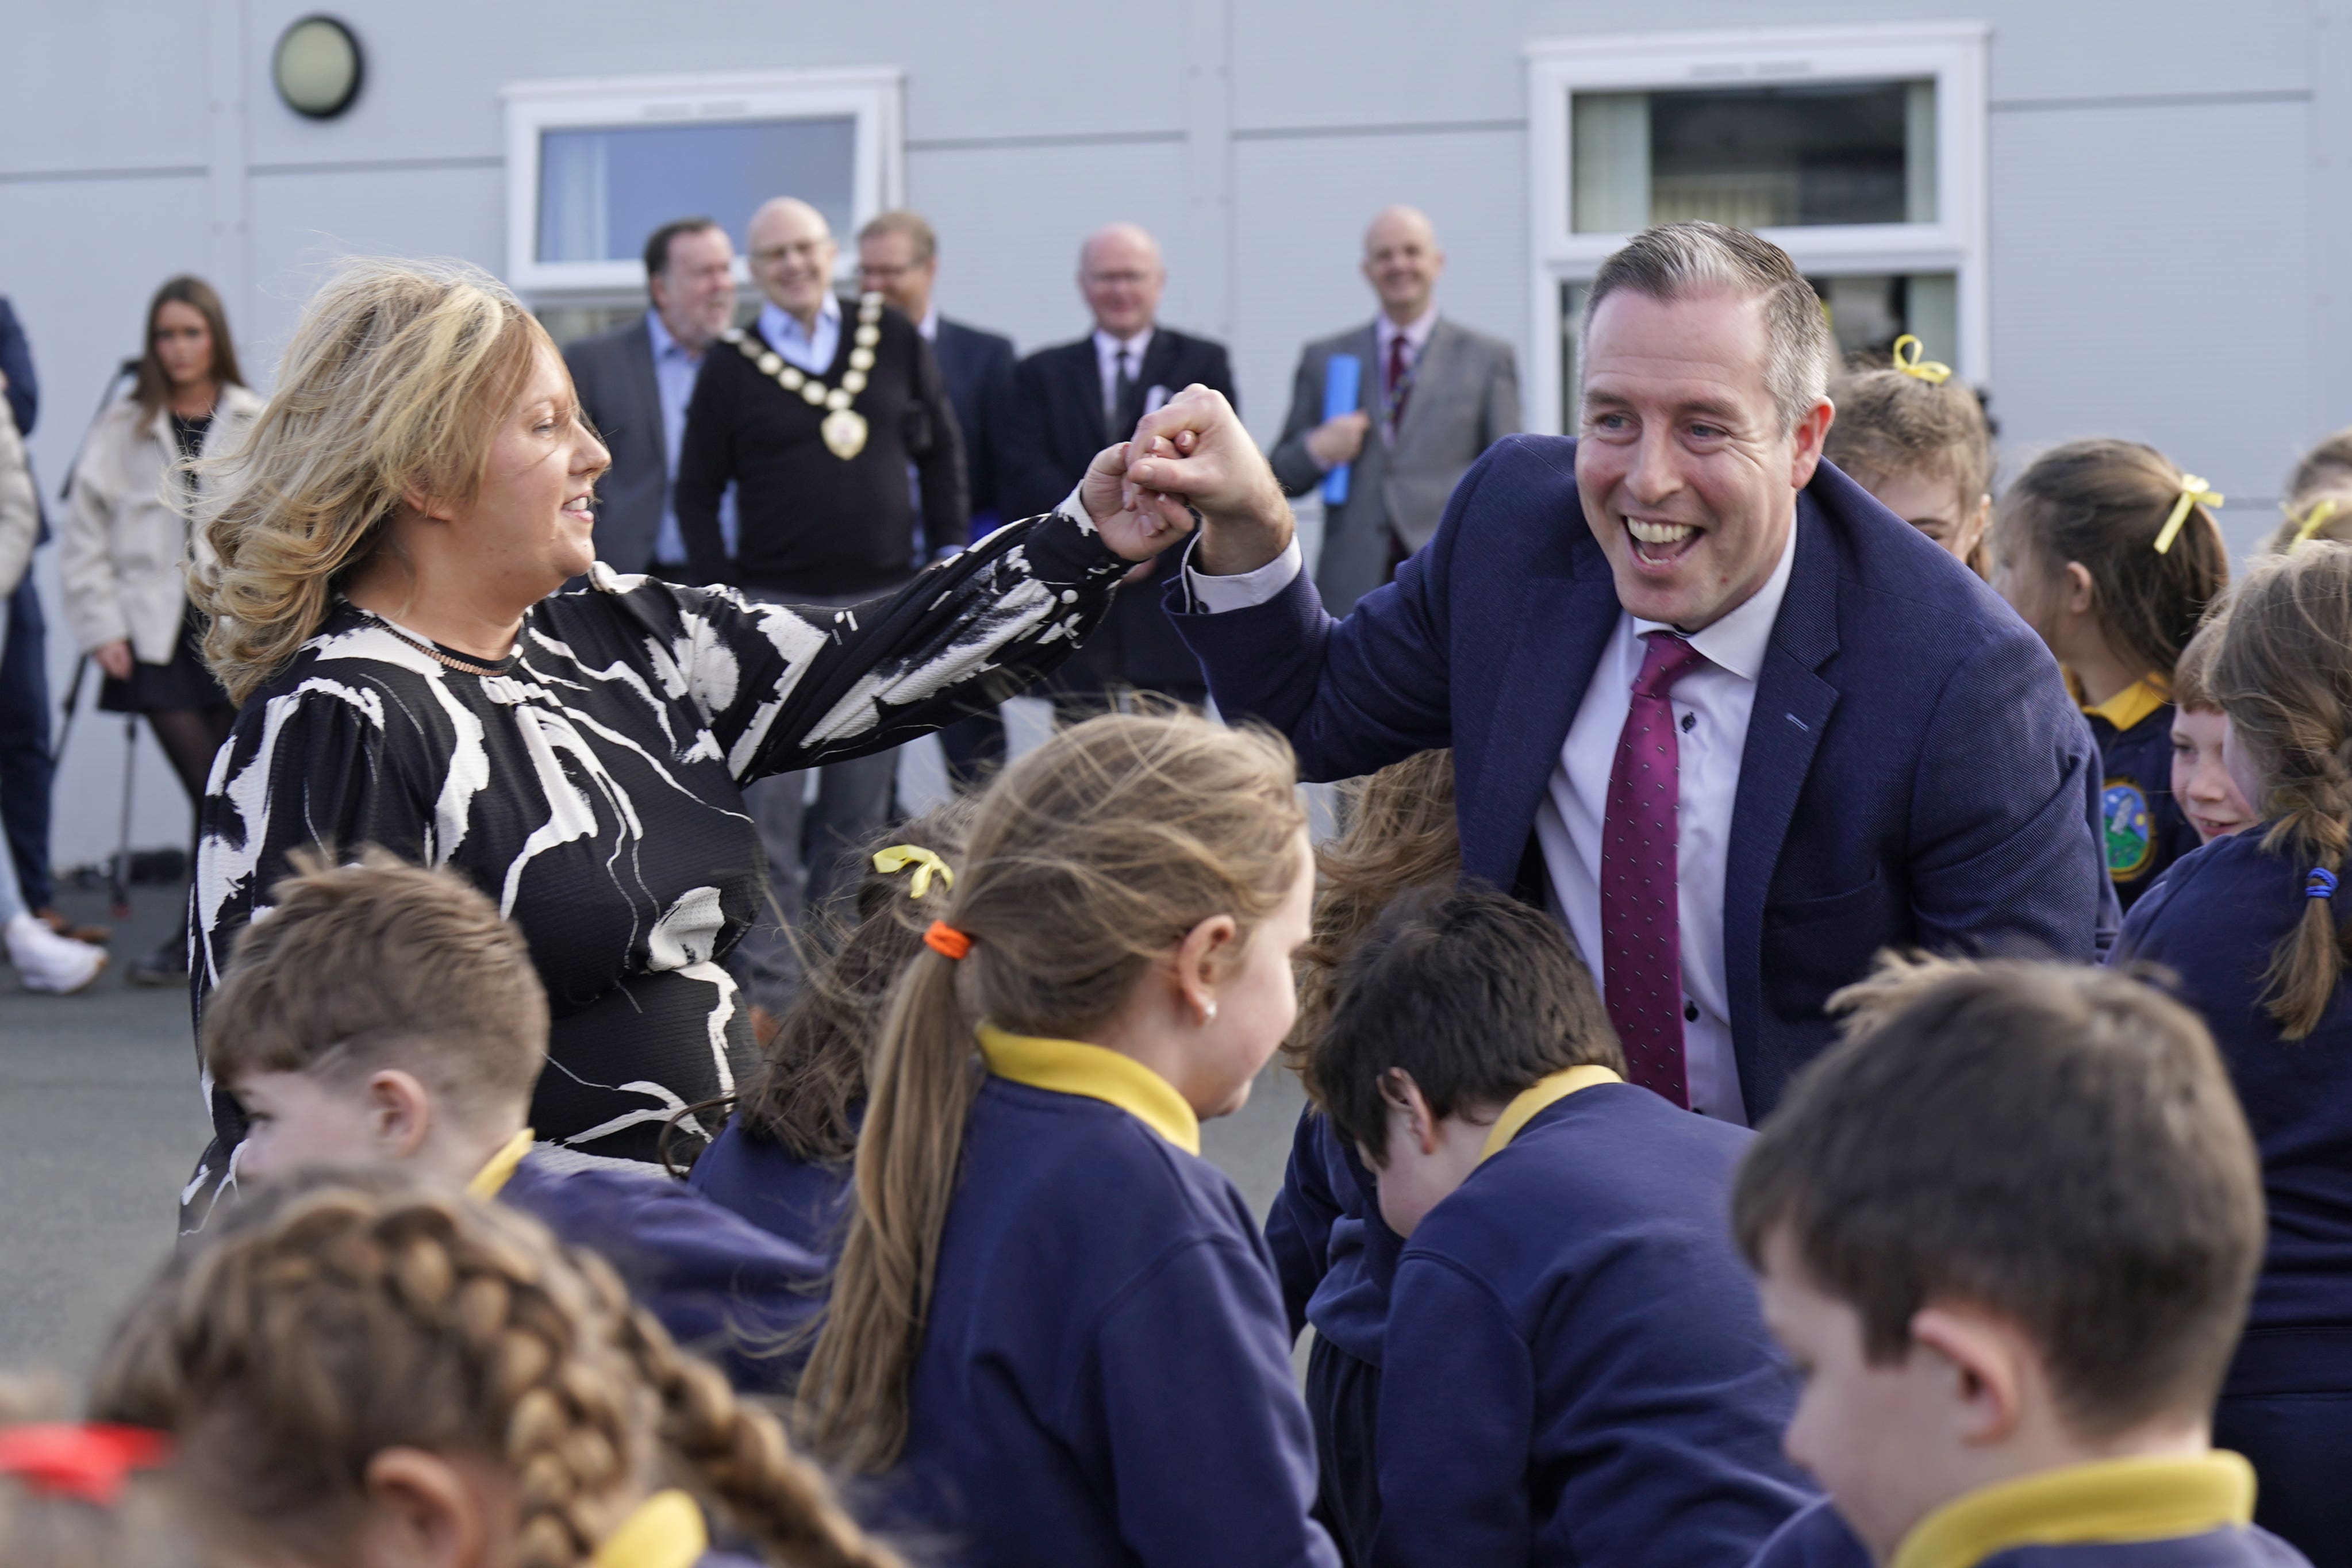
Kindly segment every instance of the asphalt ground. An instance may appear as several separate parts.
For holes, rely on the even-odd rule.
[[[180,896],[165,889],[140,889],[129,921],[116,922],[115,962],[89,990],[66,998],[25,993],[12,970],[0,963],[0,1372],[47,1370],[75,1380],[89,1369],[112,1321],[173,1245],[177,1198],[210,1134],[198,1091],[187,1000],[182,990],[133,988],[124,978],[127,963],[162,939],[176,921]],[[1277,1191],[1302,1094],[1295,1076],[1275,1066],[1263,1076],[1244,1110],[1203,1127],[1203,1152],[1232,1176],[1261,1215]],[[108,921],[103,892],[68,891],[60,902],[77,920]]]

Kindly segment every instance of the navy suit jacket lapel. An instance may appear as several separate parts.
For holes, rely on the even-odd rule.
[[[666,424],[662,412],[658,374],[655,362],[649,324],[641,320],[624,342],[631,373],[625,381],[635,393],[637,405],[634,416],[646,422],[643,427],[650,431],[653,447],[658,459],[667,467],[668,460]]]
[[[1761,670],[1743,754],[1727,849],[1723,914],[1727,979],[1734,1041],[1753,1042],[1759,1026],[1761,938],[1765,902],[1813,758],[1840,694],[1817,670],[1837,652],[1837,573],[1829,525],[1810,489],[1798,497],[1796,556]],[[1744,1078],[1749,1052],[1739,1051]]]
[[[1496,710],[1486,749],[1489,779],[1477,792],[1489,805],[1463,825],[1465,869],[1501,889],[1514,886],[1536,815],[1597,664],[1621,615],[1612,576],[1598,544],[1589,538],[1581,514],[1571,511],[1562,521],[1583,536],[1571,543],[1572,574],[1523,579],[1515,613],[1501,621],[1518,628],[1500,673]]]

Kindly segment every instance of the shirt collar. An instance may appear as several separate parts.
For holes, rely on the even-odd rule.
[[[2234,1453],[2218,1450],[2192,1458],[2139,1457],[2094,1462],[2033,1475],[1972,1491],[1931,1512],[1904,1538],[1888,1568],[1970,1568],[1988,1558],[2018,1546],[2145,1542],[2199,1535],[2251,1522],[2256,1481],[2251,1464]]]
[[[770,300],[763,303],[760,317],[760,327],[762,334],[773,344],[784,335],[813,342],[814,331],[803,328],[799,319]],[[838,298],[829,289],[824,295],[818,315],[819,326],[827,321],[837,323],[842,319]]]
[[[1671,625],[1632,617],[1636,638],[1654,631],[1669,631],[1680,636],[1710,662],[1752,682],[1759,679],[1774,626],[1790,581],[1800,519],[1793,516],[1780,557],[1767,583],[1747,600],[1696,633],[1684,634]]]
[[[1376,318],[1376,345],[1384,357],[1391,343],[1401,334],[1416,356],[1423,349],[1438,318],[1438,310],[1433,301],[1416,321],[1399,327],[1384,311]]]
[[[920,336],[928,342],[935,341],[938,334],[940,317],[935,305],[928,309],[926,314],[918,324],[917,329]]]
[[[467,1184],[466,1191],[469,1196],[487,1202],[496,1198],[512,1176],[522,1159],[530,1152],[534,1140],[533,1130],[526,1127],[517,1132],[495,1152]]]
[[[992,1072],[1009,1080],[1054,1092],[1097,1099],[1129,1112],[1173,1145],[1196,1155],[1201,1152],[1198,1115],[1168,1081],[1133,1058],[1104,1047],[1079,1042],[1013,1035],[984,1025],[977,1031],[982,1052]]]
[[[2104,719],[2119,732],[2130,730],[2170,700],[2169,685],[2153,674],[2135,682],[2101,704],[2082,703],[2082,710],[2085,714]]]
[[[657,310],[650,308],[646,310],[646,318],[653,355],[657,361],[675,352],[682,353],[686,352],[667,329]]]
[[[1123,340],[1115,337],[1098,327],[1091,334],[1099,360],[1108,360],[1123,352],[1133,352],[1139,362],[1139,374],[1142,356],[1148,352],[1156,327],[1147,326],[1129,338]]]
[[[1479,1157],[1480,1164],[1506,1148],[1536,1115],[1558,1101],[1588,1088],[1601,1084],[1624,1081],[1613,1069],[1596,1064],[1584,1064],[1548,1075],[1510,1100],[1492,1128]]]
[[[593,1553],[588,1568],[691,1568],[709,1550],[708,1530],[700,1509],[689,1494],[675,1489],[656,1492],[633,1511]]]

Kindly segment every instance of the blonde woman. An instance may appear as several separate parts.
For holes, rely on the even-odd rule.
[[[233,447],[262,405],[246,387],[219,298],[205,280],[183,275],[165,281],[150,302],[142,359],[132,390],[102,411],[89,434],[75,470],[58,558],[66,610],[79,645],[104,672],[99,708],[143,716],[194,806],[200,801],[214,756],[230,731],[235,706],[202,661],[203,624],[189,604],[184,569],[189,554],[186,462]],[[187,935],[183,928],[133,964],[130,977],[139,984],[185,984]]]
[[[754,779],[880,750],[1018,689],[1058,663],[1101,620],[1118,576],[1181,535],[1160,516],[1121,510],[1120,448],[1106,452],[1065,509],[1011,527],[882,598],[850,609],[806,612],[613,572],[592,560],[593,489],[610,458],[581,417],[564,364],[542,329],[499,283],[468,269],[373,261],[352,266],[312,300],[288,351],[278,387],[242,450],[209,466],[194,598],[215,618],[206,651],[242,710],[202,812],[194,904],[198,1006],[265,889],[288,873],[289,853],[319,842],[346,854],[367,843],[470,876],[526,935],[552,1003],[551,1059],[531,1110],[540,1141],[579,1158],[649,1162],[673,1113],[732,1089],[751,1047],[745,1009],[720,963],[758,910],[763,865],[741,789]],[[215,1092],[215,1142],[190,1190],[194,1204],[225,1175],[245,1124],[238,1107]]]

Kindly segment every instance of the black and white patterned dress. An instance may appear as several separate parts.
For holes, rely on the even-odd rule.
[[[1003,530],[887,596],[848,610],[796,610],[594,568],[589,588],[544,599],[526,615],[514,652],[487,678],[447,668],[370,613],[342,601],[288,668],[245,703],[202,805],[194,897],[195,1011],[295,852],[323,844],[345,858],[366,845],[466,873],[523,931],[549,994],[553,1020],[550,1058],[530,1113],[543,1148],[559,1159],[648,1161],[674,1112],[731,1090],[751,1048],[747,1013],[721,963],[761,906],[763,859],[740,792],[751,780],[892,746],[1021,689],[1058,664],[1104,616],[1125,563],[1087,524],[1054,513]],[[242,1137],[246,1119],[231,1097],[206,1083],[216,1134],[183,1201],[191,1223],[200,1223]]]

